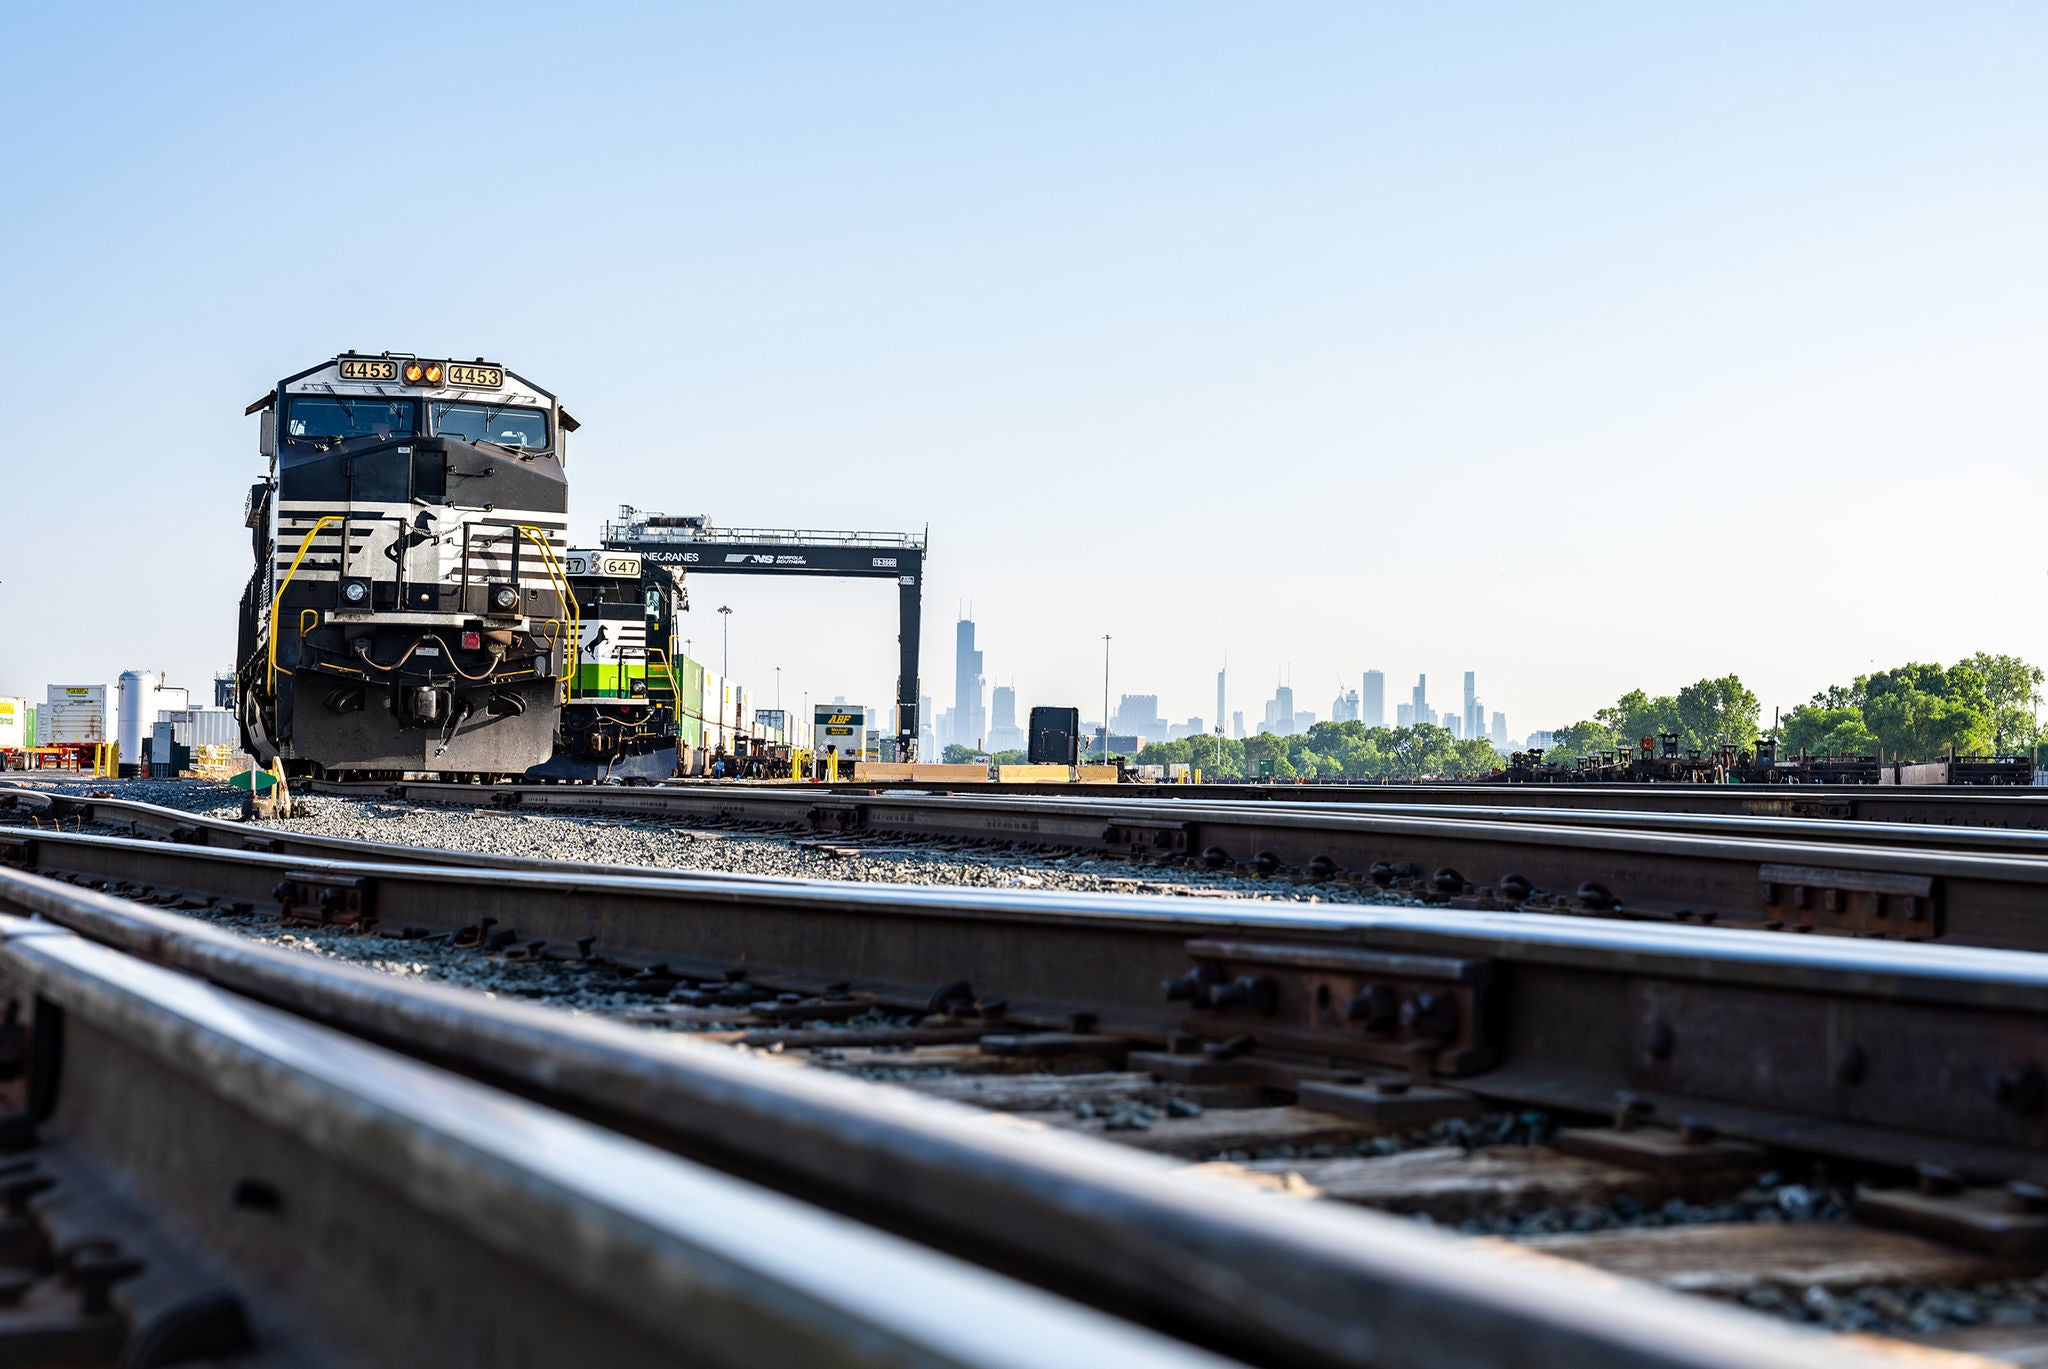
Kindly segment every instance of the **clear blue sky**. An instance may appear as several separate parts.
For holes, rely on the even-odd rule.
[[[973,600],[993,682],[1098,712],[1102,633],[1116,637],[1115,691],[1158,692],[1169,718],[1213,713],[1213,671],[1228,650],[1235,706],[1254,718],[1283,669],[1309,708],[1376,665],[1396,698],[1425,669],[1445,703],[1466,668],[1520,733],[1580,716],[1621,691],[1734,670],[1782,706],[1877,663],[1993,650],[2048,657],[2048,583],[2039,528],[2048,383],[2048,7],[2020,5],[1169,5],[10,6],[0,18],[0,351],[14,404],[0,461],[0,694],[156,667],[196,686],[232,660],[234,604],[249,563],[241,495],[262,467],[244,406],[285,374],[350,347],[491,356],[559,392],[586,425],[572,446],[573,520],[585,537],[620,502],[734,523],[932,529],[925,688],[950,705],[952,609]],[[715,606],[733,604],[732,671],[764,691],[888,700],[893,681],[894,596],[869,586],[794,589],[699,582],[697,652],[717,664]]]

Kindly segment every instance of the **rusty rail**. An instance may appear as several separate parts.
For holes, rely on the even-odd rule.
[[[2014,949],[2048,950],[2048,833],[1918,828],[1812,820],[1595,813],[1567,815],[1257,804],[1157,803],[966,794],[816,794],[799,789],[674,787],[476,786],[407,782],[384,787],[322,786],[340,792],[374,792],[423,802],[565,812],[598,811],[683,819],[771,823],[835,831],[1091,850],[1391,893],[1456,908],[1505,909]]]
[[[0,911],[47,920],[0,916],[0,980],[34,1002],[29,1087],[36,1141],[57,1161],[90,1160],[202,1234],[219,1225],[201,1211],[225,1194],[264,1238],[222,1238],[214,1294],[246,1309],[260,1349],[285,1364],[309,1341],[351,1363],[487,1363],[491,1345],[517,1343],[530,1357],[614,1363],[911,1362],[935,1364],[1210,1363],[1204,1354],[957,1263],[978,1256],[1260,1364],[1841,1366],[1867,1362],[1854,1346],[1647,1289],[1616,1289],[1370,1214],[1258,1199],[1091,1141],[1023,1131],[957,1108],[664,1038],[335,965],[23,873],[0,871]],[[819,1223],[805,1207],[700,1167],[706,1162],[886,1222],[904,1235]],[[411,878],[473,881],[474,872],[357,868],[381,899]],[[153,1250],[114,1280],[198,1265]],[[570,1115],[586,1114],[697,1158],[691,1164]],[[277,857],[188,851],[194,859],[264,867]],[[439,1066],[399,1060],[369,1041],[401,1043]],[[514,1086],[533,1103],[446,1072],[451,1069]]]

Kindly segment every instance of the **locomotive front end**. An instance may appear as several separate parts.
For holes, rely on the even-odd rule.
[[[563,570],[568,505],[562,439],[577,426],[554,396],[495,363],[347,354],[285,380],[248,410],[262,415],[262,449],[271,462],[269,477],[252,488],[248,512],[258,558],[242,607],[238,677],[245,742],[258,758],[328,773],[519,774],[550,756],[578,611]]]

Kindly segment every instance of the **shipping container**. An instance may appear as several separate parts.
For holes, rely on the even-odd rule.
[[[29,745],[29,711],[26,699],[0,695],[0,751],[22,750]]]
[[[48,689],[48,702],[39,717],[38,745],[54,745],[72,743],[101,743],[107,741],[106,685],[62,686],[51,685]]]
[[[158,722],[172,724],[176,743],[189,747],[234,747],[240,745],[240,732],[233,711],[217,708],[190,708],[159,711]]]

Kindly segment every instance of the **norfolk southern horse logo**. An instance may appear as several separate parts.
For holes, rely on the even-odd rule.
[[[404,552],[434,539],[433,522],[431,515],[424,510],[417,514],[413,526],[402,537],[396,538],[385,548],[384,555],[396,565],[402,561]]]

